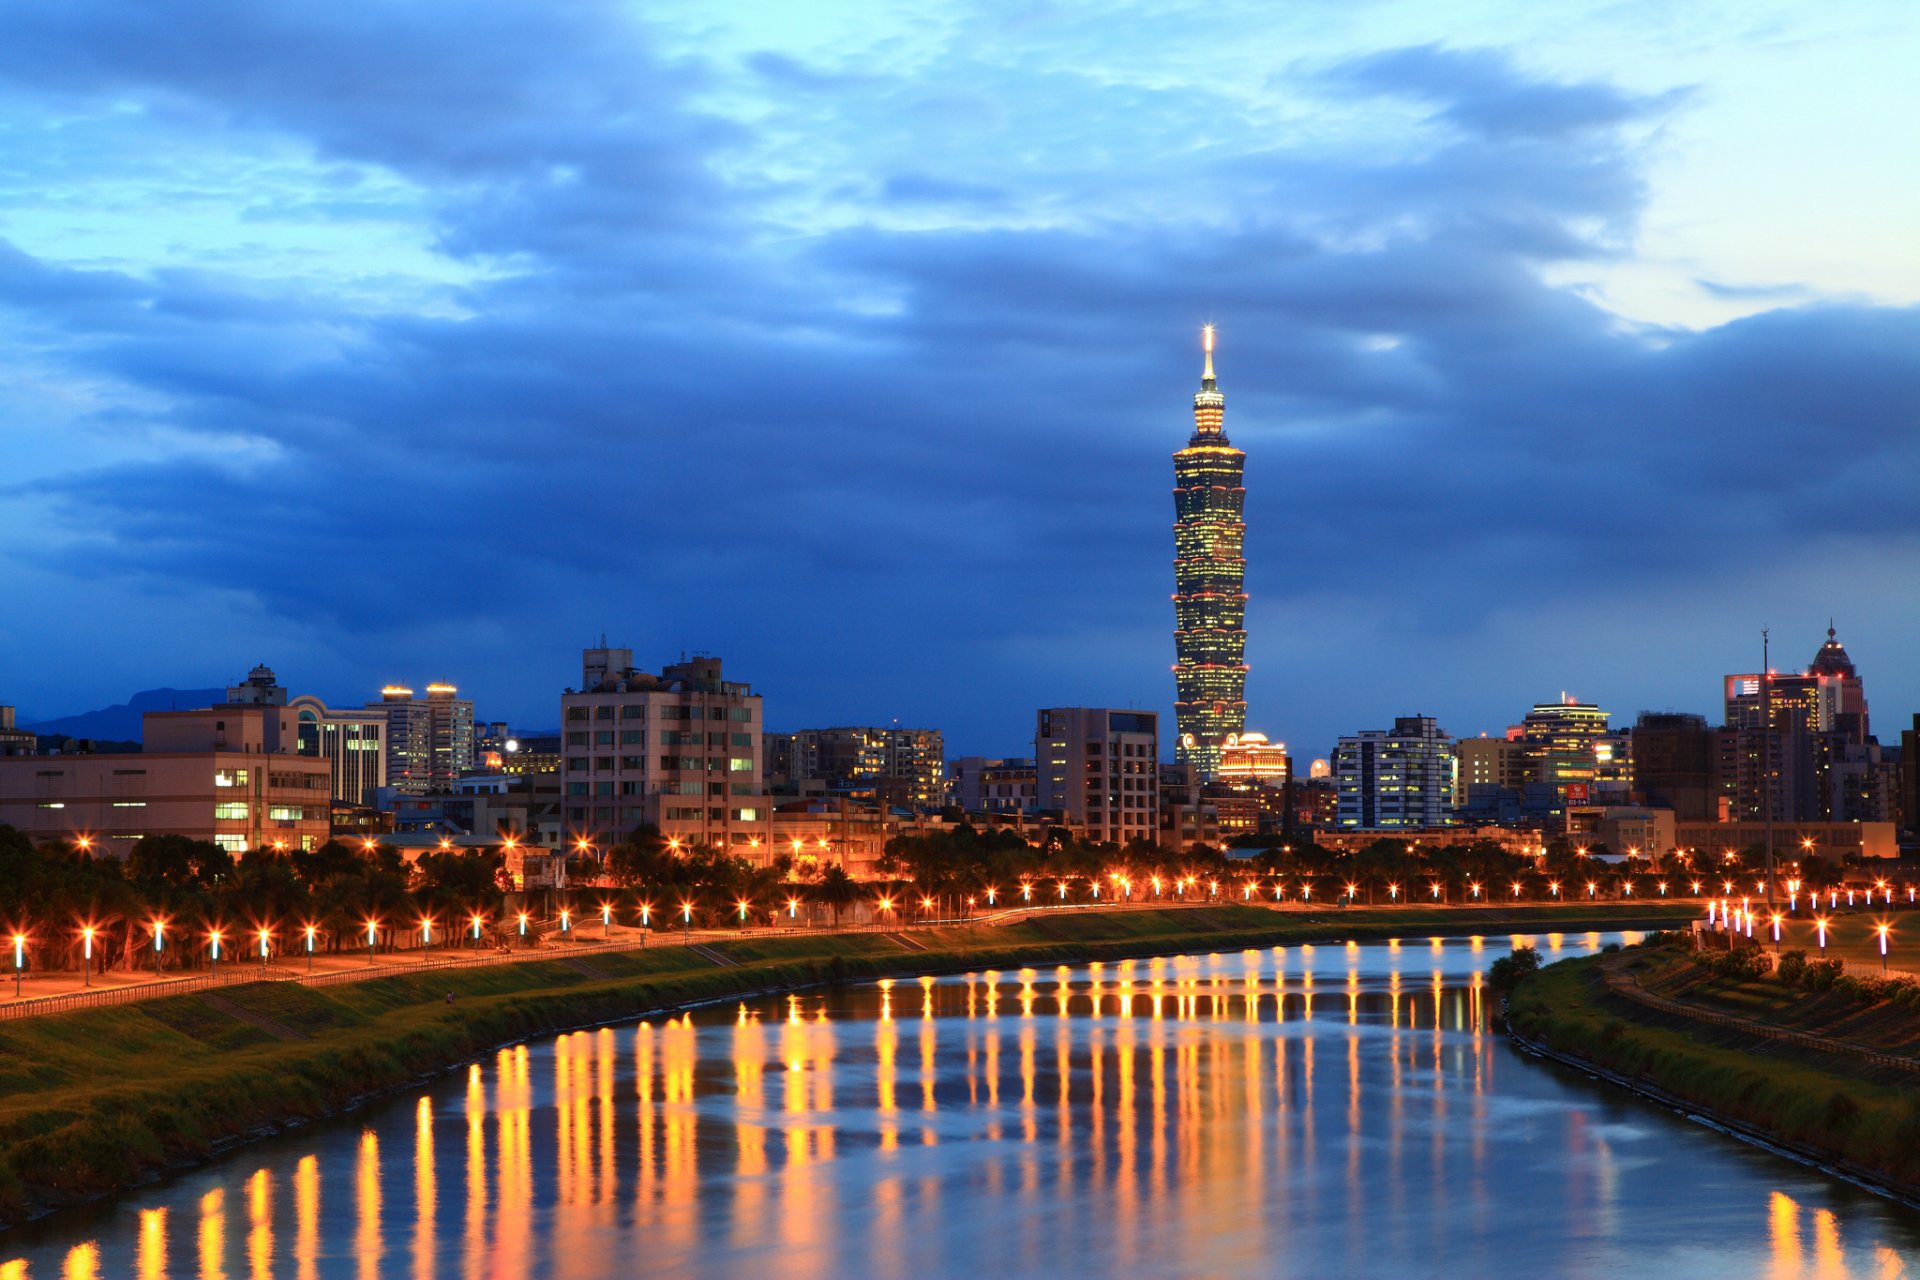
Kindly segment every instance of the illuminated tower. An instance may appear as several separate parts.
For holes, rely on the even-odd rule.
[[[1243,732],[1245,720],[1245,630],[1243,484],[1244,452],[1231,446],[1222,429],[1224,402],[1213,373],[1213,326],[1203,328],[1205,363],[1201,387],[1194,399],[1195,430],[1187,446],[1175,453],[1175,609],[1177,761],[1194,764],[1202,779],[1212,779],[1217,771],[1226,737]]]

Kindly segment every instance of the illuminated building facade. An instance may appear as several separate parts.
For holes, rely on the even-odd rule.
[[[1204,329],[1205,366],[1200,390],[1194,397],[1195,428],[1187,446],[1175,453],[1175,536],[1176,760],[1195,765],[1202,782],[1215,778],[1226,739],[1244,731],[1246,701],[1243,482],[1245,452],[1231,446],[1223,431],[1224,397],[1218,389],[1213,368],[1213,328]]]
[[[1436,828],[1450,824],[1457,765],[1455,743],[1429,716],[1397,717],[1391,731],[1365,731],[1339,739],[1332,765],[1337,789],[1337,827],[1343,830],[1382,831]]]
[[[1608,713],[1596,705],[1579,703],[1568,697],[1557,703],[1535,705],[1522,722],[1520,739],[1535,781],[1551,786],[1553,811],[1563,813],[1567,804],[1582,805],[1592,802],[1593,787],[1600,772],[1603,753],[1611,766],[1614,746],[1608,740]]]

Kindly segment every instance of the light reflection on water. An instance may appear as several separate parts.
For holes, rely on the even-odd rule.
[[[0,1280],[133,1275],[149,1278],[412,1277],[416,1280],[625,1275],[934,1278],[1055,1274],[1573,1276],[1650,1273],[1789,1276],[1903,1275],[1920,1248],[1912,1218],[1885,1203],[1514,1053],[1486,1028],[1485,966],[1521,937],[1298,947],[898,981],[773,998],[504,1049],[443,1083],[342,1125],[262,1145],[84,1220],[71,1218],[1,1243]],[[1602,934],[1538,938],[1548,956],[1596,950]]]

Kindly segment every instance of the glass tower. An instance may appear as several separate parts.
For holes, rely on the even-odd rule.
[[[1187,446],[1175,453],[1175,612],[1177,761],[1193,764],[1203,780],[1216,776],[1225,739],[1243,732],[1245,721],[1245,630],[1243,484],[1244,452],[1232,446],[1222,431],[1224,403],[1213,372],[1213,326],[1203,328],[1205,366],[1200,390],[1194,397],[1195,429]]]

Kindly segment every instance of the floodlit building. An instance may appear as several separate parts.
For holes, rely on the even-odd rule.
[[[1174,454],[1175,483],[1176,760],[1197,765],[1200,782],[1213,780],[1227,739],[1245,731],[1245,664],[1244,452],[1232,446],[1223,430],[1224,401],[1213,370],[1214,331],[1209,325],[1204,330],[1205,365],[1200,389],[1193,401],[1195,428],[1187,446]]]
[[[1016,758],[989,758],[974,756],[957,759],[949,763],[948,800],[966,813],[1023,813],[1038,807],[1035,760]]]

